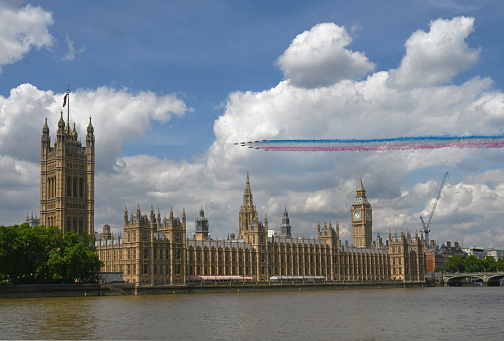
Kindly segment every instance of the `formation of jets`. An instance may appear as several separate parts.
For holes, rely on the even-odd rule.
[[[241,145],[239,146],[247,147],[253,149],[261,149],[261,148],[253,146],[253,143],[264,142],[268,140],[254,140],[256,141],[241,142],[237,143],[239,142],[234,143],[234,145]],[[266,148],[265,150],[267,150]]]

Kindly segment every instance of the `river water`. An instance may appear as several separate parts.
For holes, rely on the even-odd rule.
[[[199,339],[240,340],[304,340],[308,339],[331,340],[494,340],[501,339],[504,334],[504,287],[443,287],[415,289],[380,289],[239,293],[159,295],[65,298],[0,299],[0,339],[157,339],[178,340]]]

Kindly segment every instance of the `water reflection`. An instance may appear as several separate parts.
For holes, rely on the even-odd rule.
[[[278,340],[305,339],[371,340],[416,338],[452,340],[474,338],[483,332],[488,339],[494,339],[504,332],[499,313],[504,307],[501,287],[474,288],[381,289],[336,291],[246,293],[103,297],[0,300],[0,320],[1,338],[6,339],[232,339],[274,339]]]

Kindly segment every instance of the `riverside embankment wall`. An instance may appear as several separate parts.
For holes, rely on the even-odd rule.
[[[252,282],[248,283],[202,283],[182,285],[152,286],[140,286],[133,284],[126,283],[106,284],[58,284],[36,285],[4,285],[0,286],[0,298],[23,298],[46,297],[73,297],[96,296],[139,295],[176,294],[207,293],[250,292],[293,291],[324,290],[380,289],[393,288],[417,288],[424,287],[426,283],[420,282],[411,282],[407,283],[395,282],[367,282],[331,283],[299,283],[285,282],[281,283],[267,282]]]

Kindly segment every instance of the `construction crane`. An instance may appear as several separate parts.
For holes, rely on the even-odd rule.
[[[425,240],[426,246],[430,244],[429,238],[429,234],[430,230],[429,227],[435,210],[438,202],[440,198],[441,192],[444,186],[446,180],[448,176],[449,172],[446,172],[440,186],[435,199],[432,210],[428,218],[428,220],[426,224],[422,216],[419,216],[423,226],[423,231],[425,236]]]

